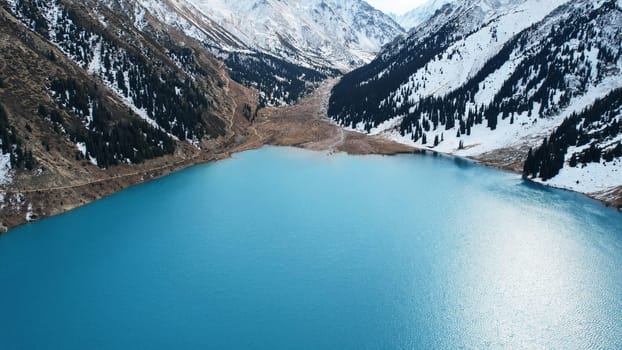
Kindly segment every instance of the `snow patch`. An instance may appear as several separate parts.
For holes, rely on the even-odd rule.
[[[7,185],[11,183],[12,181],[12,176],[10,158],[10,154],[0,154],[0,185]]]
[[[622,185],[622,159],[616,159],[612,162],[590,163],[583,165],[580,164],[576,167],[565,166],[556,177],[547,181],[537,180],[538,182],[555,187],[591,194],[612,189]]]
[[[75,143],[78,150],[85,158],[89,160],[89,162],[95,166],[98,166],[98,162],[96,158],[92,157],[87,151],[87,147],[85,143],[81,142]]]
[[[26,217],[25,218],[27,222],[31,222],[33,220],[33,216],[34,216],[32,203],[29,203],[27,209]]]

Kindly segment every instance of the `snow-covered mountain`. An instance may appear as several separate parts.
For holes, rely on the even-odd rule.
[[[244,42],[246,46],[298,63],[313,67],[326,66],[344,69],[349,69],[371,61],[382,46],[403,32],[402,28],[387,15],[375,9],[362,0],[253,0],[249,1],[229,0],[173,0],[178,4],[185,2],[190,5]]]
[[[362,0],[339,1],[335,0],[262,0],[244,1],[222,0],[139,0],[127,1],[103,0],[107,4],[119,4],[119,11],[132,14],[138,28],[147,18],[152,17],[179,30],[202,43],[225,62],[234,80],[259,91],[262,104],[279,105],[293,103],[316,86],[320,81],[371,61],[383,45],[403,33],[403,29],[388,16],[370,6]]]
[[[574,121],[574,128],[581,128],[581,141],[564,139],[564,152],[555,149],[555,167],[548,160],[552,151],[543,144],[544,151],[534,152],[529,175],[561,185],[555,178],[560,171],[585,161],[584,169],[588,169],[593,159],[601,166],[594,181],[601,187],[587,186],[580,178],[564,179],[565,187],[587,192],[595,192],[622,185],[622,164],[621,160],[611,161],[610,155],[620,141],[617,126],[619,119],[619,106],[613,102],[603,109],[601,99],[618,100],[609,94],[622,86],[622,12],[619,1],[585,0],[462,0],[447,5],[406,37],[387,46],[371,64],[346,75],[334,89],[329,108],[330,116],[345,126],[373,133],[381,133],[408,144],[466,156],[478,156],[502,149],[511,151],[516,159],[525,159],[530,147],[536,147],[568,118]],[[600,150],[607,158],[580,156],[591,147]],[[572,174],[586,174],[579,169]]]
[[[396,21],[399,24],[407,31],[423,23],[429,19],[439,10],[446,4],[447,4],[456,0],[431,0],[405,13],[400,15],[396,15],[393,17]]]

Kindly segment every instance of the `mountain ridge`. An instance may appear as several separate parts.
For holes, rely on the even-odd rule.
[[[313,66],[330,66],[342,69],[350,69],[372,59],[381,46],[404,32],[402,28],[388,16],[363,1],[357,0],[338,1],[330,0],[316,0],[304,1],[298,0],[278,1],[274,0],[241,2],[232,0],[185,0],[190,4],[244,41],[250,47],[258,48],[265,52]]]

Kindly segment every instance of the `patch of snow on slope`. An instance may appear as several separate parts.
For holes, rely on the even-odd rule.
[[[11,183],[12,181],[11,167],[10,160],[10,154],[0,154],[0,185],[7,185]]]
[[[87,148],[86,144],[82,142],[75,143],[78,150],[84,157],[88,159],[90,163],[96,166],[98,166],[98,162],[97,159],[91,156],[87,152]]]
[[[579,165],[576,167],[564,167],[556,177],[545,182],[539,181],[544,184],[559,188],[567,189],[584,193],[595,193],[612,189],[621,185],[622,173],[622,159],[614,159],[614,162],[589,163],[585,166]]]
[[[88,73],[91,74],[97,74],[101,72],[102,71],[101,58],[102,45],[101,41],[97,41],[95,48],[93,49],[91,62],[89,64],[88,69]]]
[[[29,203],[27,209],[26,217],[25,218],[27,222],[31,222],[33,219],[34,214],[33,211],[33,207],[31,203]]]
[[[87,153],[87,147],[85,143],[84,142],[80,142],[76,143],[77,150],[80,151],[82,155],[86,157]]]
[[[147,26],[147,23],[145,19],[146,11],[144,8],[136,6],[135,8],[134,19],[134,25],[137,29],[142,30]]]

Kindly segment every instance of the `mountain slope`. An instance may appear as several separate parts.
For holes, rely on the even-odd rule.
[[[195,62],[199,55],[168,38],[161,37],[158,42],[145,35],[149,30],[136,31],[131,27],[122,27],[123,22],[130,22],[132,18],[110,13],[111,9],[95,5],[92,10],[86,6],[94,4],[66,3],[57,0],[37,1],[20,1],[10,0],[8,8],[25,24],[53,44],[66,56],[91,75],[95,76],[139,117],[156,129],[169,133],[171,137],[198,143],[204,136],[216,137],[222,134],[222,122],[210,123],[219,118],[208,118],[210,104],[206,97],[215,94],[208,89],[215,89],[217,84],[216,61]],[[70,103],[71,97],[62,96],[65,86],[57,86],[53,81],[50,87],[52,96],[62,105]],[[77,113],[87,120],[87,128],[93,117],[83,108]],[[95,16],[101,18],[102,13],[107,20],[100,23],[95,22]],[[145,27],[157,34],[154,28],[145,23]],[[210,71],[205,63],[211,64]]]
[[[96,1],[44,0],[11,1],[0,2],[0,150],[0,185],[3,189],[0,199],[0,216],[14,224],[24,220],[24,212],[30,219],[87,202],[130,184],[142,181],[140,174],[157,174],[202,149],[207,150],[218,147],[230,137],[233,121],[229,120],[236,103],[229,94],[222,64],[204,50],[201,44],[152,18],[146,18],[140,31],[134,25],[134,18],[126,13],[114,11],[122,2],[110,2],[105,6]],[[58,189],[50,194],[44,191],[48,187]],[[161,169],[153,173],[143,172],[150,169]],[[43,189],[23,192],[24,188]],[[139,176],[118,176],[122,173]]]
[[[373,63],[348,75],[335,88],[330,103],[329,114],[343,125],[374,133],[384,133],[405,143],[466,156],[480,156],[506,148],[511,155],[506,163],[523,162],[529,148],[537,146],[568,117],[587,108],[622,85],[622,61],[620,57],[622,18],[619,4],[615,1],[544,2],[535,0],[509,2],[480,0],[458,2],[446,6],[418,30],[410,33],[408,37],[387,47]],[[574,186],[579,191],[590,192],[593,188]],[[615,142],[615,137],[598,146],[608,148],[606,142]]]
[[[446,4],[451,2],[455,0],[430,0],[422,5],[403,14],[394,16],[394,18],[398,24],[400,24],[404,29],[408,31],[417,26],[425,22],[432,17],[439,10]]]
[[[198,9],[190,2],[183,0],[139,0],[135,3],[121,2],[121,12],[131,13],[134,19],[134,25],[139,31],[144,29],[143,21],[147,18],[151,17],[164,24],[173,28],[198,41],[208,50],[224,62],[234,80],[257,91],[262,105],[284,105],[294,103],[305,94],[310,92],[322,81],[339,73],[331,67],[313,67],[303,66],[296,62],[291,62],[270,53],[264,53],[250,46],[221,26]]]
[[[540,10],[539,7],[555,8],[555,3],[536,0],[508,1],[502,4],[495,1],[492,6],[489,0],[466,0],[447,6],[433,17],[419,30],[413,31],[405,38],[387,45],[373,62],[346,75],[334,89],[329,112],[334,117],[347,126],[369,130],[388,120],[399,116],[392,110],[403,103],[396,101],[398,94],[408,98],[405,102],[411,105],[417,102],[419,98],[435,94],[443,95],[462,85],[473,75],[516,34],[545,16],[546,12]],[[566,0],[557,0],[559,4]]]

